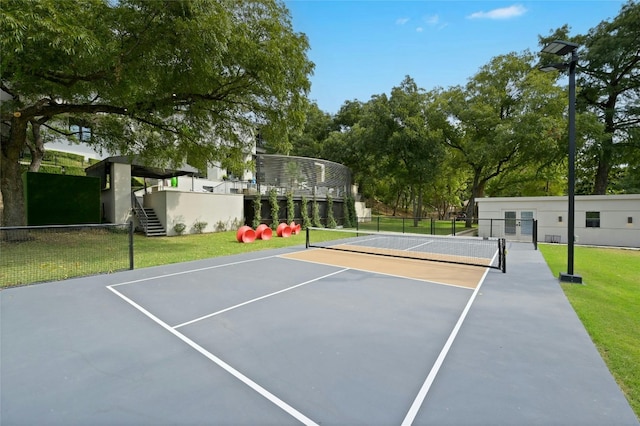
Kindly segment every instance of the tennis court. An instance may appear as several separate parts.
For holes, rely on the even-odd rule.
[[[528,244],[508,244],[509,271],[505,274],[497,269],[301,247],[275,250],[3,290],[0,294],[2,328],[0,400],[2,424],[186,424],[243,425],[321,424],[325,425],[472,424],[639,424],[630,408],[538,252]]]

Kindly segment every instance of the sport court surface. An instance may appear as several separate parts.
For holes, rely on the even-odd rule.
[[[363,266],[343,253],[326,254],[297,247],[1,290],[0,424],[28,424],[217,424],[221,425],[304,424],[341,425],[452,424],[525,424],[638,425],[638,421],[540,255],[530,244],[508,243],[507,273],[480,268],[422,262],[423,280],[400,275],[379,257]]]

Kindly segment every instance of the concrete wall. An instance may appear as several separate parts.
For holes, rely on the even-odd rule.
[[[627,194],[623,195],[591,196],[575,196],[575,232],[577,244],[631,247],[640,247],[640,194]],[[543,242],[551,236],[558,236],[561,243],[567,243],[567,237],[568,201],[567,197],[514,197],[512,198],[483,198],[478,200],[479,219],[504,219],[504,211],[516,211],[518,220],[522,211],[532,211],[534,218],[538,220],[538,241]],[[586,212],[600,212],[600,227],[586,227],[586,216]],[[488,222],[481,220],[479,224],[479,235],[482,236]]]
[[[111,163],[109,171],[110,177],[109,188],[101,190],[101,204],[102,214],[108,223],[120,224],[128,222],[131,218],[131,166],[127,164],[123,164]]]
[[[193,225],[197,222],[207,222],[203,232],[214,232],[223,227],[227,230],[233,230],[243,222],[244,218],[243,202],[244,198],[242,194],[220,194],[193,192],[187,192],[176,190],[166,190],[164,191],[157,191],[144,195],[144,206],[153,208],[160,221],[165,228],[169,236],[176,235],[173,228],[176,223],[184,223],[186,227],[185,234],[194,232]]]

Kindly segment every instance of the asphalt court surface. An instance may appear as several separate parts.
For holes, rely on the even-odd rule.
[[[559,288],[547,275],[543,293],[532,300],[526,289],[533,277],[523,280],[522,290],[501,271],[417,261],[425,276],[396,272],[399,259],[364,260],[330,252],[294,248],[207,260],[0,291],[2,310],[0,423],[5,424],[330,424],[340,425],[453,424],[575,424],[638,424],[636,420],[572,312],[567,314],[565,301],[557,302],[557,313],[549,307],[551,297],[557,297]],[[503,327],[502,337],[510,335],[509,325],[531,324],[536,302],[546,306],[535,328],[526,329],[543,360],[526,358],[531,349],[525,339],[511,349],[517,361],[504,366],[505,355],[491,356],[497,336],[493,331]],[[571,360],[547,359],[538,333],[552,327],[552,338],[569,343],[581,354]],[[537,251],[515,251],[527,267],[540,267]],[[526,381],[527,392],[514,392],[514,381]],[[557,316],[567,316],[569,325],[557,330]],[[503,307],[512,308],[511,319],[500,316]],[[533,371],[522,376],[520,364]],[[555,389],[559,382],[573,391]],[[501,347],[510,347],[509,339],[499,342]],[[518,312],[528,313],[525,319],[516,318]],[[548,378],[550,362],[555,376]],[[511,307],[509,299],[517,300],[518,306]],[[585,380],[585,368],[593,373]]]
[[[285,256],[231,264],[211,269],[117,285],[110,287],[133,304],[230,366],[233,370],[270,393],[268,397],[275,404],[287,404],[284,410],[305,423],[342,424],[357,422],[400,425],[472,293],[470,289],[362,270],[356,258],[351,260],[359,269],[348,268],[343,265],[309,264]],[[433,265],[419,261],[411,261],[418,264],[424,275]],[[211,281],[212,274],[222,272],[227,279]],[[325,250],[313,250],[312,257],[318,256]],[[341,255],[342,263],[352,257]],[[384,270],[384,264],[378,263],[376,268]]]

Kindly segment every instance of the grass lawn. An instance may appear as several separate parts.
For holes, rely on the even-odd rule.
[[[576,246],[575,250],[574,265],[575,273],[582,276],[584,285],[574,284],[562,284],[562,288],[631,405],[636,414],[640,419],[640,251]],[[560,272],[566,272],[567,254],[567,247],[563,245],[540,244],[539,248],[552,271],[557,277]]]

